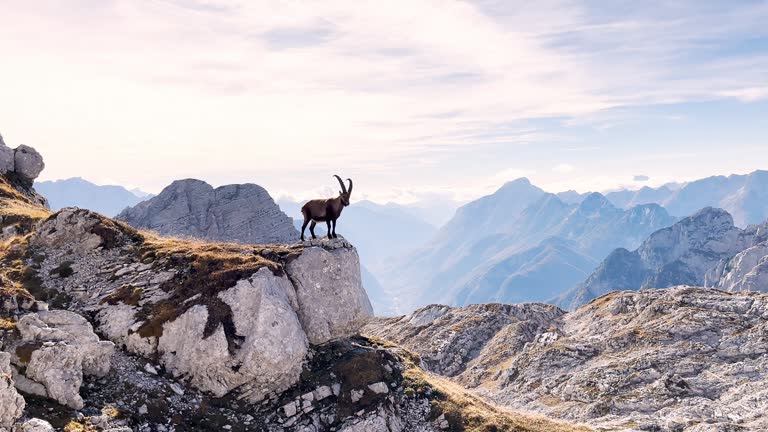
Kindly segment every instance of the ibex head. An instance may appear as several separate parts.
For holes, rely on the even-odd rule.
[[[340,177],[338,175],[334,175],[337,179],[340,185],[342,190],[339,192],[342,203],[345,207],[350,205],[350,198],[352,191],[353,187],[353,183],[351,179],[347,179],[349,183],[349,187],[347,188]]]

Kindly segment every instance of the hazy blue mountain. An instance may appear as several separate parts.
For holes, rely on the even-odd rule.
[[[39,193],[46,197],[52,210],[56,210],[72,206],[89,209],[110,217],[114,216],[127,207],[133,206],[142,201],[148,194],[141,196],[120,186],[107,186],[97,185],[78,177],[63,180],[36,182],[34,186]]]
[[[740,252],[768,239],[768,224],[760,226],[754,225],[743,230],[735,226],[731,215],[724,210],[708,207],[666,228],[653,232],[634,252],[623,248],[614,250],[585,281],[554,301],[560,306],[572,310],[606,293],[617,290],[635,290],[645,288],[662,288],[679,285],[704,286],[708,284],[713,285],[719,281],[706,281],[707,274],[726,274],[729,266],[724,264]]]
[[[554,237],[544,241],[535,247],[506,256],[476,269],[462,283],[462,287],[455,297],[456,303],[461,305],[492,302],[508,303],[531,302],[543,302],[560,293],[564,287],[571,287],[585,278],[596,267],[597,261],[580,251],[575,243]]]
[[[555,195],[565,203],[570,204],[578,204],[585,198],[590,194],[588,193],[580,193],[574,190],[567,190],[569,191],[559,192]]]
[[[625,190],[607,193],[606,197],[619,207],[626,208],[639,204],[650,203],[658,203],[667,209],[670,214],[680,217],[688,216],[705,207],[714,207],[721,208],[729,212],[733,217],[735,224],[742,227],[752,224],[762,223],[768,216],[768,171],[759,170],[745,175],[713,176],[682,184],[670,184],[655,188],[645,187],[636,191]]]
[[[393,261],[388,271],[383,272],[379,281],[400,300],[395,307],[404,312],[416,306],[438,302],[459,305],[475,302],[503,301],[540,301],[567,290],[590,273],[604,256],[616,247],[636,247],[652,232],[676,222],[660,205],[650,204],[625,210],[618,208],[599,193],[586,194],[577,205],[566,203],[556,195],[544,192],[522,179],[506,185],[495,193],[461,207],[428,245]]]
[[[665,203],[675,192],[666,186],[655,188],[645,186],[637,190],[623,190],[606,193],[605,196],[618,207],[625,208],[631,207],[636,205],[652,203]]]

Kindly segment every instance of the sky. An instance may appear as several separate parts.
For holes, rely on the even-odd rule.
[[[768,1],[704,0],[656,1],[499,0],[281,1],[235,0],[0,0],[0,132],[8,145],[28,144],[41,151],[47,164],[41,180],[80,176],[99,184],[119,184],[156,193],[175,179],[195,177],[215,185],[249,182],[263,185],[275,196],[303,198],[338,191],[332,173],[355,179],[355,198],[404,203],[440,197],[468,201],[522,175],[546,190],[602,191],[768,169]]]

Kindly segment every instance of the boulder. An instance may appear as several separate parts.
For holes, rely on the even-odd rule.
[[[45,166],[42,155],[33,148],[25,145],[21,145],[15,149],[14,158],[15,166],[14,171],[20,176],[28,180],[33,180],[39,176]]]
[[[11,355],[4,352],[0,352],[0,429],[5,428],[10,428],[18,418],[22,416],[25,406],[25,399],[17,392],[12,378],[10,362]]]
[[[53,432],[54,430],[51,424],[46,421],[37,418],[33,418],[25,422],[18,424],[14,427],[13,432]]]
[[[248,279],[239,281],[235,286],[219,294],[218,298],[231,308],[231,318],[235,331],[235,335],[226,335],[223,324],[209,337],[204,337],[204,330],[210,314],[216,312],[203,305],[194,306],[174,321],[165,325],[158,344],[158,351],[167,370],[178,376],[188,376],[192,385],[220,397],[239,387],[249,400],[258,401],[271,392],[284,390],[298,380],[307,350],[307,340],[298,318],[292,306],[295,302],[293,287],[286,278],[273,275],[267,268],[263,268]],[[230,350],[233,343],[238,345],[238,349]]]
[[[287,265],[286,270],[295,287],[298,304],[298,315],[310,343],[316,345],[357,334],[361,328],[373,315],[372,307],[361,282],[359,259],[356,249],[342,240],[335,240],[336,248],[312,247],[306,248],[300,256]]]
[[[83,401],[79,394],[84,375],[104,376],[110,371],[110,360],[114,350],[114,343],[107,341],[100,341],[87,320],[81,316],[72,312],[61,310],[55,310],[24,315],[19,321],[17,327],[21,336],[21,342],[16,348],[17,357],[15,362],[26,367],[25,376],[34,383],[27,383],[29,388],[35,383],[43,385],[48,396],[60,403],[75,409],[82,409]]]

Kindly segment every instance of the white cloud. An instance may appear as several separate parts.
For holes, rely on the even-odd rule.
[[[507,3],[432,0],[354,1],[297,2],[238,0],[76,0],[65,2],[42,0],[1,4],[0,51],[7,60],[0,70],[2,132],[9,142],[33,144],[44,153],[48,167],[43,176],[54,178],[82,175],[134,184],[154,192],[175,178],[192,176],[220,182],[268,179],[295,194],[340,169],[368,184],[367,190],[383,195],[414,180],[388,185],[405,170],[425,185],[442,184],[443,179],[419,178],[445,154],[491,146],[523,146],[552,139],[552,132],[525,124],[525,119],[548,118],[578,119],[606,117],[607,108],[723,97],[749,101],[765,98],[766,56],[703,60],[695,67],[682,67],[676,59],[698,47],[698,41],[739,32],[760,34],[767,7],[732,8],[722,20],[722,12],[690,14],[697,6],[647,8],[637,15],[596,17],[584,2],[550,0],[523,6]],[[476,195],[500,181],[522,176],[511,171],[491,176],[488,182],[459,179],[449,186],[463,197],[471,187]],[[554,169],[563,175],[574,170],[565,162]]]
[[[553,167],[553,171],[564,174],[573,172],[576,169],[573,165],[565,163],[561,163]]]

